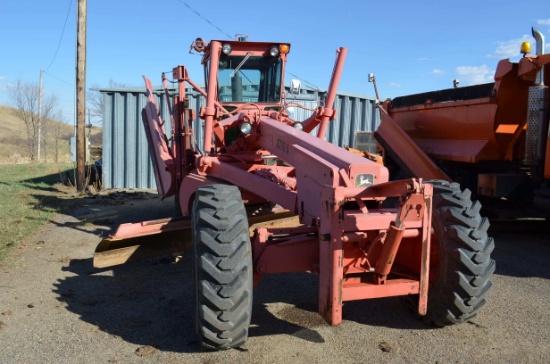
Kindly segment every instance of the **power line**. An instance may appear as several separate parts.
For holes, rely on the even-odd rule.
[[[73,0],[70,0],[69,3],[69,8],[67,12],[66,18],[63,26],[61,34],[56,50],[52,59],[50,63],[44,72],[46,72],[51,66],[55,60],[63,38],[65,29],[72,5]]]
[[[52,75],[45,71],[43,71],[45,74],[55,79],[68,85],[72,87],[74,87],[74,84],[72,84],[57,77]]]
[[[320,90],[318,86],[313,84],[302,78],[294,74],[287,70],[286,69],[286,73],[287,73],[294,77],[302,80],[306,83],[310,85],[316,89],[318,91]]]
[[[218,30],[225,35],[230,39],[233,39],[233,37],[214,24],[209,20],[205,17],[200,14],[195,10],[188,5],[185,1],[181,0],[180,1],[181,3],[185,5],[188,9],[192,11],[196,14],[201,18],[207,22]]]
[[[233,37],[214,24],[209,20],[200,14],[195,10],[188,5],[184,0],[178,0],[183,4],[190,10],[207,22],[218,30],[222,33],[226,35],[229,39],[233,39]],[[319,87],[296,75],[292,73],[287,70],[286,73],[288,73],[294,77],[300,79],[306,83],[306,84],[310,85],[317,90],[319,90]]]

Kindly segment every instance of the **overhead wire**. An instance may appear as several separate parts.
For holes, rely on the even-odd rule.
[[[69,0],[69,9],[68,9],[60,37],[53,57],[50,63],[47,68],[43,71],[46,72],[51,67],[55,60],[61,44],[64,34],[67,22],[72,6],[73,0]]]
[[[194,9],[189,6],[184,0],[179,0],[182,4],[186,6],[189,10],[193,12],[201,18],[207,22],[229,38],[229,39],[233,39],[234,38],[224,31],[219,27],[212,22],[210,20],[203,16]],[[320,89],[319,87],[296,75],[288,71],[286,71],[286,72],[294,77],[299,79],[303,81],[307,84],[311,86],[316,90],[319,91]]]
[[[197,15],[208,23],[214,27],[229,38],[229,39],[233,39],[233,37],[227,33],[223,31],[223,30],[213,23],[210,20],[203,16],[195,10],[188,5],[187,2],[183,1],[184,0],[179,0],[182,4],[186,6],[186,7]]]
[[[53,78],[70,86],[74,87],[74,84],[72,84],[51,74],[45,71],[43,71],[44,73],[45,74]]]
[[[316,85],[315,85],[300,77],[294,74],[287,70],[286,71],[287,73],[296,78],[300,79],[306,83],[310,85],[314,88],[317,90],[315,91],[320,91],[320,88]]]

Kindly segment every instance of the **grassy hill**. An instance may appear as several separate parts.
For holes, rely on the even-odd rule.
[[[0,105],[0,164],[25,163],[30,162],[30,157],[26,145],[26,140],[27,136],[24,122],[15,116],[14,109],[8,106]],[[58,141],[58,162],[66,162],[70,161],[70,137],[74,135],[74,126],[58,121],[52,121],[62,129]],[[55,157],[55,137],[49,136],[46,140],[48,145],[47,154],[44,153],[44,144],[42,144],[41,155],[41,162],[53,162]],[[101,146],[101,137],[102,131],[101,127],[92,127],[91,132],[91,142],[92,146]],[[85,133],[88,134],[88,128]]]

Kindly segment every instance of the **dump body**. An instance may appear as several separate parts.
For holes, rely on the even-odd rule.
[[[547,85],[550,81],[550,55],[541,53],[534,56],[526,55],[516,63],[506,59],[499,62],[495,74],[493,83],[449,89],[399,97],[384,102],[381,110],[382,122],[375,136],[388,155],[406,175],[431,179],[452,179],[484,196],[525,198],[532,195],[534,189],[544,188],[550,178],[550,135],[548,118],[550,106]],[[539,33],[534,28],[533,32],[537,40]]]
[[[525,131],[529,98],[529,89],[533,84],[533,79],[519,77],[519,64],[504,60],[498,64],[495,76],[496,82],[492,83],[444,90],[394,98],[388,108],[389,114],[406,133],[429,155],[442,160],[472,163],[492,160],[515,161],[524,159]]]

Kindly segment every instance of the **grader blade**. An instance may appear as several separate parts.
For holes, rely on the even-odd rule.
[[[191,220],[187,218],[168,218],[157,220],[145,221],[137,223],[129,223],[120,225],[114,234],[102,240],[96,248],[92,265],[96,268],[105,268],[126,263],[132,261],[166,255],[180,255],[192,248],[192,241]],[[288,211],[277,212],[277,213],[248,217],[251,236],[256,228],[265,227],[273,228],[282,227],[293,227],[299,225],[299,218]]]
[[[147,221],[136,223],[129,223],[120,225],[114,235],[109,236],[101,241],[96,248],[94,256],[93,264],[95,268],[104,268],[122,264],[135,260],[164,255],[166,254],[183,252],[191,247],[191,220],[180,218],[169,218],[167,219]]]

